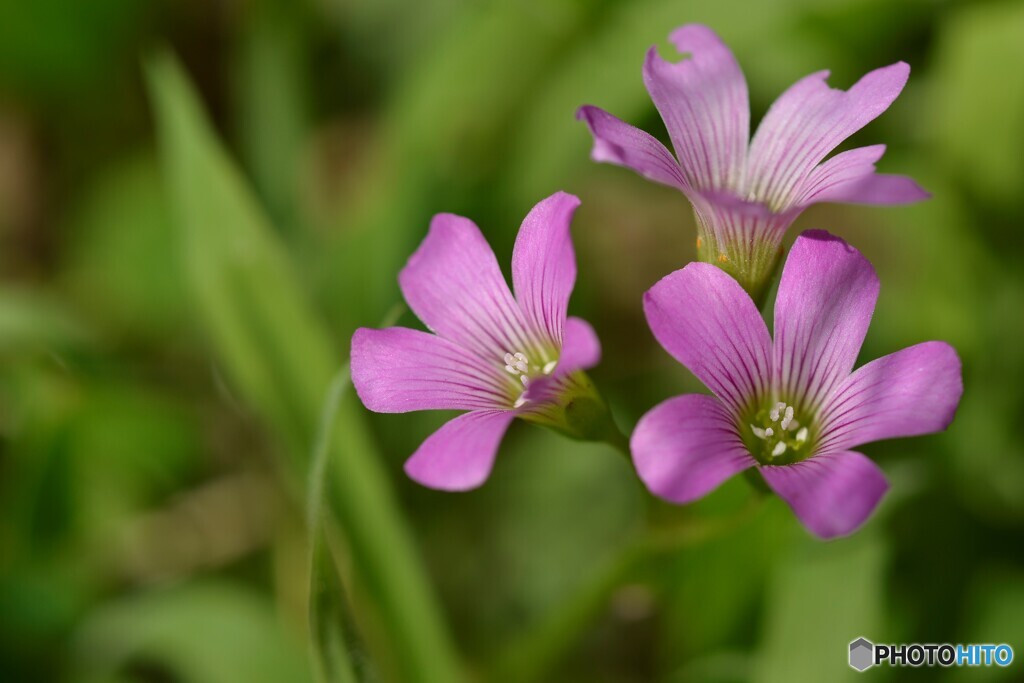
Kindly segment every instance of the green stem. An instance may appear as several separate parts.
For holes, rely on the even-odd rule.
[[[613,418],[609,418],[610,424],[605,436],[605,442],[611,446],[622,455],[632,464],[632,460],[629,440],[623,433],[615,422]]]
[[[346,642],[345,625],[349,622],[343,583],[330,547],[323,510],[323,504],[329,449],[334,422],[333,417],[337,413],[344,391],[350,382],[347,363],[331,382],[320,420],[312,453],[307,496],[307,523],[309,534],[310,555],[309,566],[310,575],[308,616],[310,633],[310,646],[317,683],[355,683],[359,682],[348,655],[349,648]]]

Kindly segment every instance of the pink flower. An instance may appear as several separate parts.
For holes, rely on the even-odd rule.
[[[819,230],[803,233],[796,241],[784,267],[775,306],[774,342],[753,301],[733,278],[710,264],[692,263],[660,280],[643,298],[648,323],[660,344],[708,386],[715,396],[690,394],[669,399],[649,411],[638,423],[630,442],[637,473],[653,493],[678,504],[701,498],[734,474],[754,466],[809,530],[823,539],[849,534],[866,520],[889,486],[877,465],[852,448],[872,441],[942,431],[951,421],[962,393],[960,360],[948,344],[932,341],[910,347],[853,369],[875,307],[880,283],[869,261],[842,240]]]
[[[846,91],[830,88],[826,83],[829,71],[819,71],[798,81],[775,101],[750,141],[748,92],[744,76],[730,50],[710,28],[691,24],[675,30],[669,38],[678,50],[691,56],[675,63],[665,62],[652,46],[642,69],[645,84],[667,128],[676,156],[650,135],[593,106],[582,106],[576,115],[586,122],[594,137],[593,159],[625,166],[654,181],[677,188],[691,201],[698,221],[698,258],[727,270],[758,300],[763,294],[779,259],[782,236],[805,207],[818,202],[847,202],[869,204],[898,204],[926,199],[929,195],[908,177],[875,173],[875,164],[885,152],[884,144],[858,148],[825,159],[840,143],[885,111],[900,93],[908,79],[910,67],[902,62],[872,71]]]
[[[601,345],[589,324],[566,313],[577,273],[569,223],[580,200],[561,191],[539,203],[525,219],[516,240],[512,260],[513,297],[492,251],[477,226],[468,219],[450,214],[435,215],[426,238],[398,277],[407,304],[434,334],[402,327],[357,330],[352,339],[351,368],[354,386],[366,408],[383,413],[452,409],[470,411],[451,420],[428,438],[404,465],[408,476],[427,487],[463,491],[481,485],[490,473],[502,436],[515,417],[546,425],[578,438],[592,438],[595,423],[607,418],[607,411],[583,371],[598,363]]]

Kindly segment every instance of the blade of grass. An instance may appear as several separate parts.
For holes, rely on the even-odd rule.
[[[209,125],[192,88],[175,59],[161,53],[147,62],[148,85],[157,118],[161,155],[181,238],[185,265],[197,316],[231,385],[285,443],[292,485],[303,490],[324,396],[337,366],[331,340],[320,318],[311,309],[290,262],[267,219]],[[362,408],[351,392],[341,393],[326,472],[327,500],[352,566],[352,597],[374,659],[395,680],[414,683],[454,683],[462,677],[456,654],[419,558],[363,420]]]
[[[310,547],[309,624],[314,672],[319,683],[359,683],[349,656],[345,625],[349,622],[343,584],[329,545],[327,526],[323,505],[326,487],[325,482],[335,415],[338,411],[342,396],[351,382],[347,363],[336,376],[329,387],[312,455],[307,496],[307,519]]]

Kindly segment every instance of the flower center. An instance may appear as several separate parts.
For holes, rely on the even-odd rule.
[[[771,465],[789,464],[804,459],[810,453],[810,427],[796,418],[794,406],[780,401],[757,412],[749,423],[749,435],[745,434],[745,441],[752,454],[760,463]]]
[[[546,376],[551,374],[557,365],[557,360],[548,361],[541,365],[532,364],[523,352],[508,352],[503,357],[505,370],[513,376],[518,378],[522,386],[521,390],[513,405],[516,409],[527,402],[526,394],[531,380],[539,376]]]

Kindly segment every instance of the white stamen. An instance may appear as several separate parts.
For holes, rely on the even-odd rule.
[[[756,437],[762,439],[762,440],[766,438],[766,430],[755,426],[751,424],[750,426],[752,431]]]
[[[519,408],[528,402],[526,394],[531,382],[531,377],[538,376],[538,367],[530,365],[529,359],[523,352],[507,352],[503,357],[505,370],[514,376],[517,376],[524,389],[518,398],[514,401],[513,408]],[[539,370],[545,374],[550,374],[557,365],[557,361],[550,361]]]
[[[779,408],[774,406],[769,413],[769,416],[772,422],[778,421],[779,417]]]
[[[802,443],[806,441],[808,437],[808,427],[802,427],[797,433],[795,437],[797,443]]]
[[[770,437],[774,435],[774,431],[773,429],[769,427],[764,430],[764,432],[766,437]]]
[[[513,353],[506,353],[503,358],[506,371],[512,374],[519,374],[526,373],[530,370],[529,362],[526,356],[520,352]]]
[[[786,450],[786,446],[785,442],[781,441],[776,444],[770,455],[773,457],[778,457],[782,455]]]
[[[781,426],[783,430],[788,430],[790,425],[793,419],[794,411],[793,406],[788,406],[785,410],[785,414],[781,422]]]

